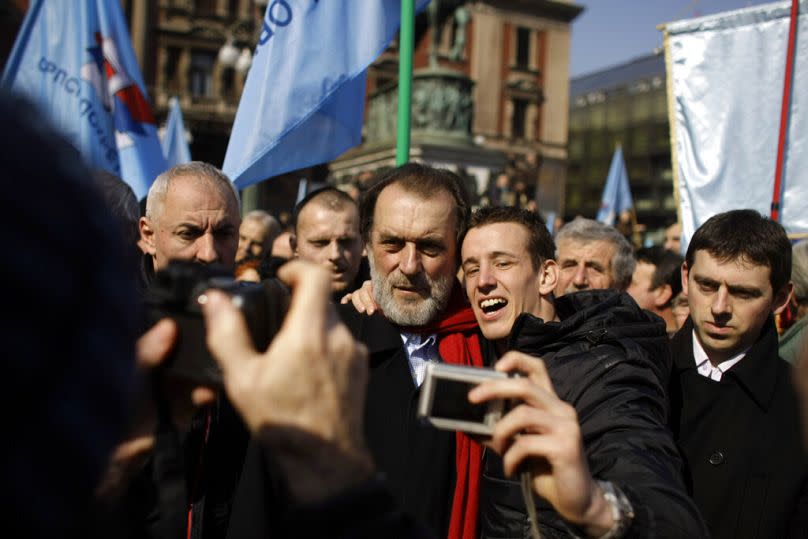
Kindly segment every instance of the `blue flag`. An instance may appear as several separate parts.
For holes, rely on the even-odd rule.
[[[629,180],[622,152],[622,148],[618,146],[613,156],[603,192],[600,208],[596,218],[600,222],[613,227],[615,223],[616,217],[623,211],[633,208],[633,200],[629,185]]]
[[[133,49],[119,0],[32,0],[0,82],[3,88],[24,95],[36,104],[81,153],[90,166],[103,169],[123,178],[140,198],[145,196],[154,178],[166,168],[156,130],[156,124]]]
[[[190,151],[187,143],[181,109],[177,97],[172,97],[169,102],[169,112],[164,135],[162,141],[162,145],[163,153],[166,159],[168,168],[180,164],[187,163],[191,161]]]
[[[241,188],[282,173],[332,160],[351,147],[360,144],[364,107],[366,68],[382,53],[396,33],[400,24],[400,0],[271,0],[268,4],[260,36],[235,119],[222,170]],[[416,9],[422,9],[429,0],[416,0]]]

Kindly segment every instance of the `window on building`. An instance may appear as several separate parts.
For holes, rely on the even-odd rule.
[[[165,81],[164,86],[172,95],[180,94],[179,72],[178,72],[181,49],[177,47],[166,47],[166,60],[164,66],[163,76]]]
[[[227,68],[222,71],[222,97],[231,101],[236,101],[237,97],[235,94],[235,70],[232,68]]]
[[[524,68],[530,67],[530,55],[532,31],[528,28],[518,27],[516,31],[516,53],[515,62],[517,67]]]
[[[216,13],[216,7],[218,0],[196,0],[196,12],[199,14],[208,15],[212,15]]]
[[[513,113],[511,125],[511,136],[515,138],[525,138],[526,117],[527,115],[528,101],[523,99],[513,99]]]
[[[191,60],[189,76],[189,91],[193,97],[212,97],[212,75],[216,54],[206,51],[194,51],[191,56]]]

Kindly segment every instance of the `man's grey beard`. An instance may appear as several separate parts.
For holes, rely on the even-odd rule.
[[[373,255],[369,253],[368,259],[375,300],[384,313],[387,319],[399,326],[410,327],[426,325],[436,320],[443,312],[448,304],[454,282],[455,276],[451,274],[437,280],[432,280],[424,271],[413,277],[408,277],[397,269],[385,277],[380,275],[376,269]],[[416,288],[423,293],[428,293],[428,297],[410,301],[398,301],[393,294],[394,286],[403,286]]]

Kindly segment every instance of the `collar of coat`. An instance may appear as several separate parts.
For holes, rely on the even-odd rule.
[[[722,383],[727,379],[734,379],[748,393],[760,408],[767,411],[773,400],[776,388],[779,370],[771,362],[780,360],[778,350],[778,337],[773,317],[771,315],[764,325],[757,340],[751,347],[744,358],[723,375],[722,381],[716,383]],[[692,320],[688,318],[686,322],[673,338],[672,344],[674,367],[678,374],[684,371],[696,369],[692,350],[693,326]]]

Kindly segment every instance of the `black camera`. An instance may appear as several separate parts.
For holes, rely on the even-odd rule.
[[[163,318],[171,318],[177,323],[178,335],[170,356],[165,363],[166,373],[201,385],[222,386],[222,373],[206,345],[204,321],[200,305],[200,297],[209,289],[221,290],[231,296],[234,305],[244,314],[254,347],[261,352],[266,349],[279,326],[286,306],[280,284],[273,282],[271,286],[236,281],[225,268],[214,265],[205,265],[184,261],[173,261],[163,270],[156,272],[146,295],[146,307],[147,321],[150,327]]]

